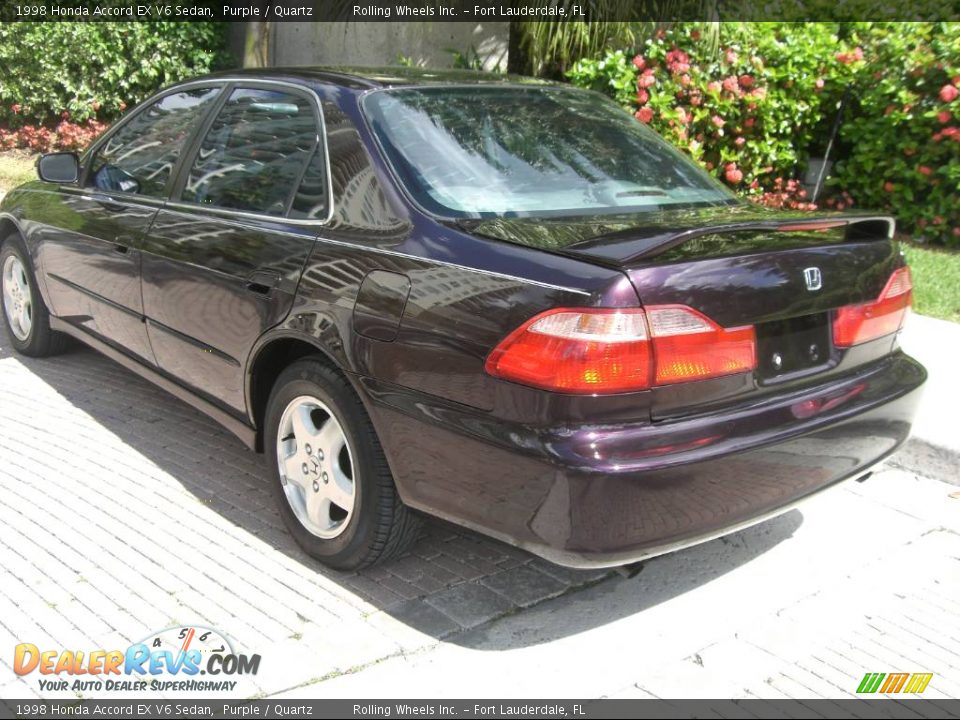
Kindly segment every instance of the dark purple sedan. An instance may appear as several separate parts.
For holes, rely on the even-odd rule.
[[[0,206],[3,317],[11,343],[21,353],[42,357],[65,349],[67,335],[80,339],[204,411],[265,455],[268,477],[289,530],[306,551],[335,568],[357,568],[396,555],[417,539],[419,511],[475,529],[567,566],[616,566],[706,540],[762,520],[844,479],[864,476],[907,438],[925,370],[900,350],[896,339],[910,304],[911,281],[888,217],[866,214],[780,214],[742,202],[629,115],[598,94],[531,80],[452,72],[297,68],[232,72],[168,87],[132,111],[80,156],[65,152],[41,157],[38,180],[10,192]]]

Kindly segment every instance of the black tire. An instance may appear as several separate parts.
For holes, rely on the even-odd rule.
[[[421,524],[420,518],[400,500],[382,448],[363,405],[344,377],[320,359],[306,358],[296,362],[284,370],[276,381],[266,408],[264,428],[264,451],[273,493],[283,520],[297,543],[310,555],[330,567],[341,570],[356,570],[399,555],[417,540]],[[284,412],[291,403],[302,396],[309,396],[322,402],[337,420],[350,447],[355,498],[352,512],[338,536],[331,538],[318,537],[302,523],[288,501],[277,455],[278,433]]]
[[[68,348],[69,341],[68,337],[50,329],[50,314],[40,293],[30,257],[20,235],[14,234],[5,238],[0,249],[0,312],[7,335],[15,350],[24,355],[34,357],[47,357],[61,353]],[[7,260],[12,257],[17,259],[24,270],[30,296],[31,320],[29,333],[23,338],[18,337],[11,326],[7,313],[5,288],[6,274]]]

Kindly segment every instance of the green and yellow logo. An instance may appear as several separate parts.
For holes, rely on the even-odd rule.
[[[874,693],[889,694],[896,693],[919,694],[924,692],[933,677],[933,673],[866,673],[858,688],[856,693]]]

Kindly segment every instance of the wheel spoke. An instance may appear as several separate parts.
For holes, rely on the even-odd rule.
[[[14,277],[20,291],[23,295],[24,298],[29,297],[29,285],[23,267],[21,266],[18,268],[19,272],[14,272]]]
[[[316,443],[316,437],[318,430],[312,419],[312,412],[311,408],[305,405],[300,405],[291,416],[293,431],[298,447],[301,448],[308,443]]]
[[[323,494],[314,492],[308,489],[306,492],[306,504],[307,514],[310,520],[322,531],[328,531],[333,527],[333,523],[330,513],[331,504],[330,499]]]
[[[303,462],[302,457],[295,453],[285,458],[283,462],[283,473],[288,482],[301,487],[305,487],[305,476],[303,472]]]
[[[345,443],[345,438],[342,429],[334,418],[330,416],[319,430],[315,436],[316,446],[322,449],[326,457],[332,462],[337,456]]]
[[[348,512],[353,509],[354,501],[354,487],[353,482],[342,470],[337,462],[334,462],[329,478],[329,482],[325,486],[327,495],[333,503]]]

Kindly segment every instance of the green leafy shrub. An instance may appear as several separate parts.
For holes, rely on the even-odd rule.
[[[838,43],[835,24],[724,23],[720,29],[720,51],[701,41],[697,28],[679,24],[650,38],[636,53],[613,52],[598,60],[581,60],[567,75],[574,84],[605,92],[699,162],[722,181],[764,203],[782,207],[811,207],[795,180],[803,169],[809,148],[827,132],[840,93],[855,72],[857,50]]]
[[[701,41],[696,26],[679,23],[649,39],[639,50],[610,52],[601,58],[580,60],[567,75],[572,83],[606,93],[691,156],[721,180],[753,200],[774,207],[814,209],[798,181],[810,155],[822,155],[842,97],[847,93],[840,133],[830,158],[836,162],[829,184],[830,195],[821,204],[843,210],[855,203],[895,214],[902,230],[960,246],[960,25],[952,23],[722,23],[719,52]]]
[[[898,217],[900,228],[928,239],[960,246],[960,66],[960,34],[956,23],[859,23],[852,26],[852,36],[863,48],[865,59],[854,83],[854,103],[847,114],[840,134],[845,146],[830,183],[849,192],[863,205],[891,212]]]
[[[76,123],[92,120],[112,120],[126,108],[139,102],[163,85],[205,73],[226,63],[225,48],[225,24],[198,22],[38,22],[0,23],[0,65],[4,70],[0,77],[0,126],[13,130],[26,125],[43,125],[50,127],[64,119]]]

